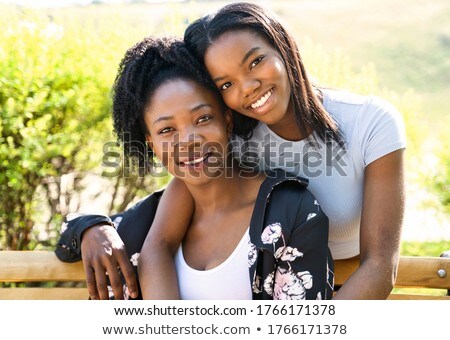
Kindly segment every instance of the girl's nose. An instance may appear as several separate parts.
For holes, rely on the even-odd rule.
[[[242,93],[243,97],[248,97],[252,95],[260,86],[260,81],[259,81],[255,79],[246,79],[242,84]]]

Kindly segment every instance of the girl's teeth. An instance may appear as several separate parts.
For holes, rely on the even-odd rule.
[[[268,92],[260,99],[255,103],[251,105],[251,108],[255,109],[265,104],[269,97],[271,96],[272,92],[271,90]]]

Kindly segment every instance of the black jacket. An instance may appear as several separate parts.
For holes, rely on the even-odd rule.
[[[307,180],[290,176],[284,172],[278,170],[269,174],[260,187],[250,224],[250,238],[248,263],[249,267],[249,282],[252,287],[253,299],[331,299],[334,282],[333,263],[328,246],[328,219],[321,209],[319,203],[307,188]],[[65,222],[65,227],[57,246],[56,253],[59,259],[66,262],[75,262],[81,259],[80,245],[81,233],[87,228],[99,223],[108,223],[116,226],[133,264],[137,269],[137,260],[144,241],[153,220],[162,191],[157,191],[124,212],[110,217],[101,215],[86,215],[77,217]]]

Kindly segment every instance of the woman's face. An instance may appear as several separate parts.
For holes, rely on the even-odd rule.
[[[224,161],[227,155],[228,131],[232,131],[231,117],[228,111],[224,114],[224,108],[213,93],[191,80],[175,79],[163,83],[153,94],[145,110],[144,118],[149,134],[147,140],[155,154],[172,175],[181,179],[188,183],[196,185],[208,183],[212,178],[220,176],[224,170]]]
[[[249,30],[240,30],[223,33],[207,50],[205,57],[205,64],[212,78],[219,89],[227,106],[232,109],[247,116],[258,120],[270,126],[280,123],[286,116],[290,101],[291,91],[285,65],[280,55],[271,44],[259,35]]]

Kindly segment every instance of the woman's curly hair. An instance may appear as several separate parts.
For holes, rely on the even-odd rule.
[[[167,81],[177,79],[186,79],[194,81],[215,93],[221,101],[221,97],[204,67],[186,48],[182,39],[171,37],[148,37],[129,49],[120,63],[112,91],[113,101],[112,110],[114,130],[119,142],[123,143],[125,158],[124,162],[138,162],[139,175],[143,175],[150,170],[154,157],[153,151],[147,146],[146,137],[148,133],[144,119],[145,108],[149,103],[153,94],[157,88]]]

